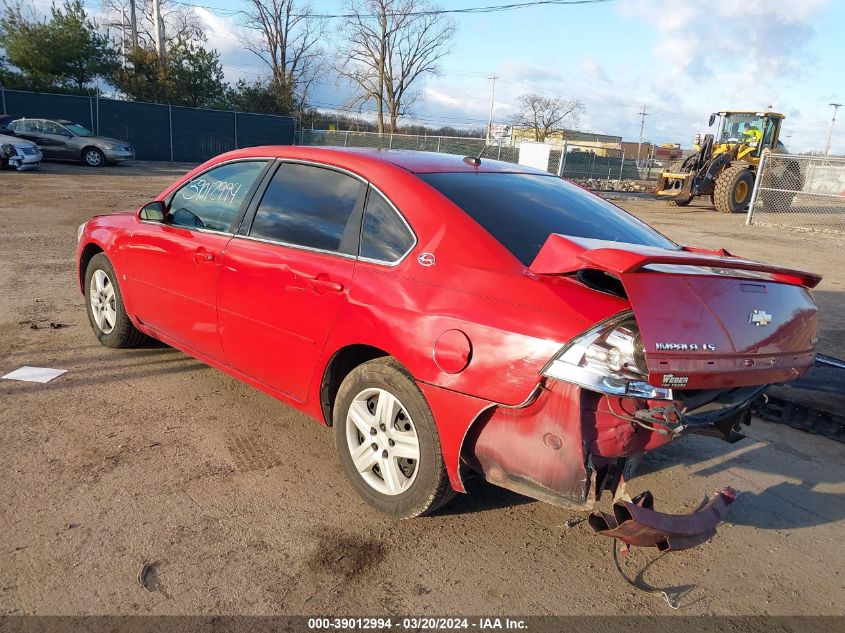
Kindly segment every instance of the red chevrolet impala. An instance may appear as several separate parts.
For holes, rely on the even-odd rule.
[[[619,501],[617,517],[597,516],[595,528],[633,543],[679,548],[707,539],[733,494],[727,489],[711,501],[709,520],[700,513],[672,520],[652,509],[648,495],[629,502],[622,489],[642,454],[693,432],[733,441],[749,418],[748,403],[769,384],[797,378],[814,360],[817,309],[809,292],[820,277],[706,250],[677,245],[621,209],[553,175],[512,164],[431,153],[303,147],[257,147],[230,152],[201,165],[139,210],[94,217],[79,228],[78,275],[92,328],[103,346],[134,347],[149,336],[167,343],[299,409],[333,429],[339,460],[353,488],[372,506],[397,517],[431,513],[464,487],[462,479],[470,468],[496,484],[557,505],[588,510],[606,489]]]

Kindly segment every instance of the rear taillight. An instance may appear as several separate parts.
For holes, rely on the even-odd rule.
[[[572,383],[590,390],[613,395],[647,399],[670,400],[674,397],[671,389],[654,387],[647,382],[648,373],[641,336],[632,312],[626,311],[601,323],[571,340],[543,370],[544,376]]]

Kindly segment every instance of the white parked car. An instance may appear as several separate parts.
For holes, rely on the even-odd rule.
[[[28,140],[14,136],[0,134],[0,168],[11,168],[20,171],[34,170],[40,168],[42,157],[42,153],[36,144]]]

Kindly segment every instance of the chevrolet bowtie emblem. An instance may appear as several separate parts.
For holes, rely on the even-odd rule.
[[[772,315],[768,313],[763,310],[754,309],[749,317],[749,323],[753,324],[759,327],[765,326],[769,324],[772,319]]]

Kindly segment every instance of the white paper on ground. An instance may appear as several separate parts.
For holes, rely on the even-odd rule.
[[[67,370],[38,367],[25,366],[3,376],[2,379],[25,381],[41,383],[45,383],[65,373]]]

